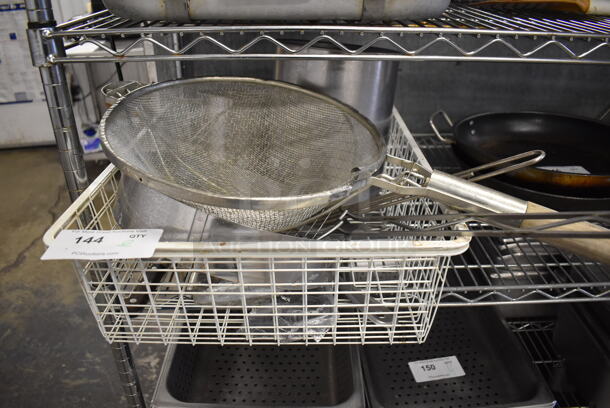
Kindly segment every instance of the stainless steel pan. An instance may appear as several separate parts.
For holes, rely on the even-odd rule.
[[[334,98],[350,106],[371,121],[377,128],[386,142],[392,117],[399,65],[399,61],[362,61],[352,60],[348,61],[326,60],[278,60],[275,65],[275,79],[281,81],[292,83],[302,87]],[[317,44],[316,47],[310,47],[303,51],[307,54],[327,55],[336,52],[336,47],[329,45]],[[302,48],[306,42],[290,42],[285,44],[293,48]],[[369,48],[367,52],[374,53],[381,52],[374,48]],[[288,52],[279,46],[278,53],[283,54]]]
[[[103,0],[104,4],[116,15],[133,19],[158,20],[185,22],[196,20],[328,20],[334,19],[347,20],[391,20],[409,18],[413,19],[435,17],[439,15],[448,7],[450,0],[404,0],[400,1],[390,0],[284,0]]]

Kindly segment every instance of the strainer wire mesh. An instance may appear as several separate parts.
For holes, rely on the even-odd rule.
[[[102,122],[101,131],[104,148],[113,162],[126,173],[137,178],[162,193],[234,222],[260,229],[275,230],[287,228],[315,214],[343,193],[348,193],[354,181],[354,170],[358,169],[361,178],[371,174],[383,161],[385,146],[373,125],[355,111],[331,99],[285,83],[242,78],[200,78],[193,80],[176,81],[148,86],[128,95],[111,108]]]

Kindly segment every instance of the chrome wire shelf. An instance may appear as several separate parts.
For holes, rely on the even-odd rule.
[[[446,284],[441,297],[441,306],[455,306],[489,304],[532,303],[547,303],[610,300],[610,269],[605,266],[563,253],[556,249],[533,240],[514,238],[495,239],[490,237],[475,237],[471,242],[470,249],[467,253],[454,257],[448,271]]]
[[[610,267],[586,260],[559,250],[529,238],[506,237],[474,236],[471,242],[469,251],[453,258],[447,275],[447,279],[441,299],[441,306],[455,306],[523,303],[547,303],[610,300]],[[433,135],[414,135],[416,141],[433,168],[451,173],[464,169],[449,145],[443,144]],[[471,223],[468,228],[477,229],[477,225]]]
[[[375,23],[353,23],[341,21],[293,23],[251,24],[244,22],[224,22],[206,21],[195,24],[172,24],[164,22],[136,21],[118,17],[106,10],[57,26],[56,30],[42,29],[42,36],[48,39],[60,38],[65,40],[68,48],[92,42],[108,55],[92,57],[53,55],[46,56],[50,63],[173,60],[269,59],[335,59],[471,61],[610,64],[610,18],[559,13],[550,13],[537,10],[502,10],[494,8],[477,8],[454,3],[441,17],[418,21],[395,21]],[[336,50],[332,53],[317,55],[307,50],[321,44]],[[142,44],[147,45],[148,55],[135,55],[135,49]],[[115,49],[113,40],[117,38],[131,39]],[[163,40],[166,35],[172,36],[171,41]],[[277,52],[279,48],[285,50],[281,54]],[[295,40],[301,45],[295,46]]]
[[[510,320],[508,323],[509,327],[517,337],[529,355],[533,363],[538,367],[548,384],[551,384],[553,380],[553,373],[562,368],[566,363],[555,348],[553,341],[553,331],[556,323],[552,320]],[[554,390],[554,394],[557,399],[558,408],[565,407],[582,407],[586,406],[577,395],[573,392],[565,390],[562,391]]]

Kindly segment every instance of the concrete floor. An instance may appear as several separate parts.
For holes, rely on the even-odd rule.
[[[20,408],[39,407],[115,407],[126,406],[109,346],[99,333],[93,317],[83,297],[74,272],[69,262],[59,261],[39,261],[45,248],[41,237],[56,218],[70,204],[55,148],[31,148],[14,150],[0,151],[0,290],[0,407]],[[148,402],[154,387],[163,356],[163,349],[155,346],[141,346],[134,349],[141,380]]]

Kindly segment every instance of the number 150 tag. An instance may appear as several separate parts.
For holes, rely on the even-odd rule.
[[[451,356],[447,357],[433,359],[409,362],[409,366],[414,378],[417,383],[432,381],[451,378],[464,376],[465,373],[456,356]]]
[[[79,230],[62,230],[43,255],[41,260],[57,260],[61,259],[78,260],[102,260],[148,258],[152,256],[161,237],[163,231],[159,229],[152,229],[148,230],[121,230],[101,231]]]

